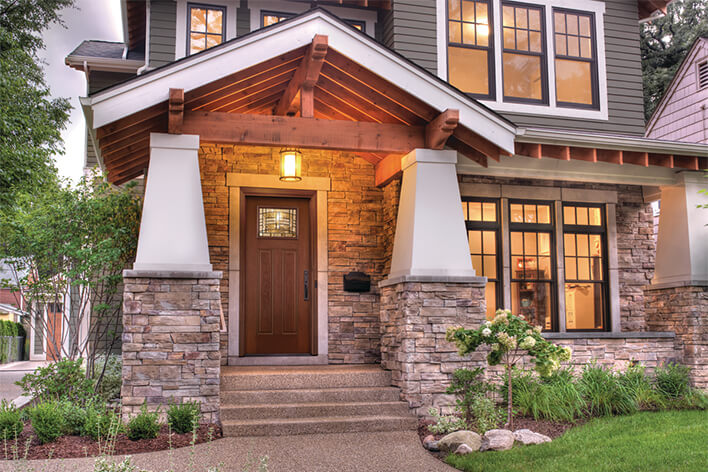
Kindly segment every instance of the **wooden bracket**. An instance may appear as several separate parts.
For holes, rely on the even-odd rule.
[[[301,117],[312,117],[314,114],[314,87],[318,80],[323,63],[328,50],[328,37],[324,35],[315,35],[309,48],[298,67],[279,101],[274,109],[273,115],[286,115],[299,91],[300,92],[301,106]]]
[[[398,178],[402,173],[401,165],[402,155],[393,154],[386,157],[375,166],[375,185],[378,187],[383,187],[396,178]]]
[[[181,134],[184,116],[184,89],[179,89],[169,88],[168,113],[168,134]]]
[[[426,148],[440,150],[444,148],[447,141],[454,131],[458,124],[459,120],[459,110],[453,109],[447,109],[428,124],[425,130],[425,142]]]

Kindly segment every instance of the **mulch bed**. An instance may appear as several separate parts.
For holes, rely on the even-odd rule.
[[[51,443],[40,444],[30,425],[26,424],[17,441],[7,441],[4,445],[0,440],[0,460],[10,460],[16,457],[32,460],[37,459],[74,458],[100,455],[106,451],[99,451],[99,444],[90,438],[75,436],[64,436]],[[134,441],[129,440],[125,434],[119,434],[116,438],[112,454],[117,455],[133,454],[179,448],[191,445],[193,437],[192,433],[178,434],[173,432],[170,440],[167,426],[163,426],[157,438]],[[222,437],[222,432],[220,426],[203,424],[198,427],[195,444],[204,443]],[[17,443],[18,454],[14,455],[13,450]],[[25,456],[28,439],[30,445]],[[105,442],[101,442],[101,447],[106,448]]]

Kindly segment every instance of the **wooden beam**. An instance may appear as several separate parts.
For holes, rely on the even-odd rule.
[[[590,162],[597,162],[597,152],[596,148],[589,148],[577,147],[571,146],[569,150],[571,160],[580,160]]]
[[[463,142],[457,139],[454,135],[449,138],[447,143],[449,147],[453,148],[461,154],[483,167],[488,167],[488,158],[482,153]]]
[[[700,170],[699,162],[699,158],[695,156],[674,155],[674,163],[675,167],[678,167],[693,170]]]
[[[596,154],[598,161],[611,163],[620,165],[624,165],[623,155],[623,151],[619,150],[611,149],[597,149]]]
[[[425,129],[425,142],[426,148],[439,150],[444,149],[446,143],[448,139],[452,134],[457,126],[459,121],[459,110],[453,109],[447,109],[428,124]]]
[[[523,143],[515,142],[515,154],[534,158],[539,159],[541,158],[541,144],[535,143]]]
[[[623,159],[624,163],[639,165],[644,167],[648,167],[649,163],[648,152],[632,151],[623,151]]]
[[[360,157],[373,165],[375,165],[382,161],[386,156],[381,154],[374,153],[370,153],[360,152],[356,154]]]
[[[563,160],[570,160],[570,151],[569,146],[563,146],[546,144],[542,144],[542,156],[545,157]]]
[[[653,153],[649,153],[649,165],[660,166],[670,168],[674,168],[674,156],[670,154]]]
[[[284,92],[282,97],[274,109],[273,115],[285,115],[288,111],[297,93],[303,89],[312,89],[317,81],[328,49],[328,38],[324,35],[315,35],[312,42],[294,75]],[[301,92],[301,108],[304,101],[312,99],[311,95],[305,94],[304,100]],[[304,105],[308,111],[314,108],[310,102]]]
[[[383,187],[393,180],[397,178],[402,174],[401,163],[402,155],[390,155],[384,159],[375,166],[375,185],[378,187]]]
[[[168,113],[168,134],[181,134],[184,110],[184,89],[169,88]]]
[[[508,153],[502,150],[494,144],[475,133],[464,126],[457,126],[453,132],[453,136],[463,143],[489,158],[499,161],[500,159],[500,154],[508,155]]]
[[[326,120],[312,118],[212,112],[187,112],[184,117],[183,134],[199,134],[202,142],[256,145],[285,146],[294,146],[307,148],[328,149],[394,154],[405,154],[416,148],[424,148],[424,131],[422,126],[408,126],[396,124]]]

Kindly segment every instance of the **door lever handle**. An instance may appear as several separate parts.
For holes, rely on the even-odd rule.
[[[309,300],[309,272],[308,270],[304,270],[304,300],[307,301]]]

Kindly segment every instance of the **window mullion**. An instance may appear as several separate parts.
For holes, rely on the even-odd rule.
[[[556,279],[557,305],[557,330],[560,332],[566,332],[566,317],[565,294],[565,268],[564,245],[563,222],[563,206],[561,201],[555,201],[555,241],[556,253],[555,251],[557,276]]]

